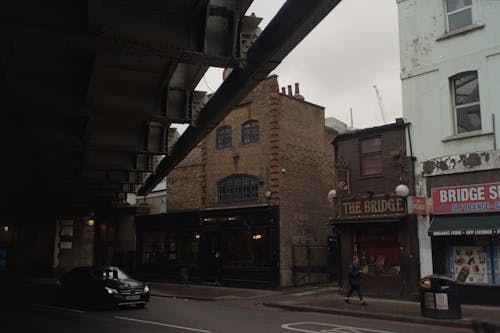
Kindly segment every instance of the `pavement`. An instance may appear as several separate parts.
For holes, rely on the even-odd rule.
[[[344,298],[339,287],[331,284],[275,290],[267,290],[234,288],[219,286],[213,284],[201,285],[161,283],[149,283],[153,296],[192,299],[207,301],[248,301],[270,307],[293,311],[323,313],[368,318],[444,326],[469,328],[475,325],[495,325],[500,333],[500,299],[499,306],[462,305],[462,319],[436,319],[423,317],[420,312],[420,303],[418,302],[370,297],[364,297],[368,305],[363,306],[358,299],[352,297],[349,304],[345,303]],[[483,332],[496,332],[493,330],[486,330]]]

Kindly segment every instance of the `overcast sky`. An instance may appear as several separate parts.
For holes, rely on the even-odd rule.
[[[274,72],[278,77],[280,86],[292,85],[296,82],[300,83],[301,94],[310,102],[324,106],[326,117],[335,117],[350,125],[350,108],[353,109],[354,128],[370,127],[384,124],[373,85],[377,85],[381,95],[384,112],[389,123],[402,114],[401,97],[401,86],[399,76],[400,63],[399,58],[397,7],[396,0],[343,0],[285,59]],[[260,26],[263,30],[285,1],[281,0],[254,0],[248,14],[253,12],[264,19]],[[213,91],[222,83],[222,70],[212,68],[198,86],[198,90]]]

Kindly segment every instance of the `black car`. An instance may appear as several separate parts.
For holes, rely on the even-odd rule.
[[[59,300],[65,303],[80,305],[93,305],[97,306],[110,305],[135,305],[139,307],[144,307],[149,300],[150,296],[149,287],[143,283],[130,277],[117,267],[108,266],[102,267],[79,267],[72,270],[65,274],[59,279],[56,291],[56,295]]]

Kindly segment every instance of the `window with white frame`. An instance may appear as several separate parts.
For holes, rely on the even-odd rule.
[[[447,25],[448,31],[452,31],[467,26],[472,25],[472,0],[446,0]]]
[[[453,99],[453,103],[457,134],[468,132],[481,130],[481,121],[480,102],[478,76],[477,71],[470,71],[472,72],[459,73],[451,78],[451,84]]]

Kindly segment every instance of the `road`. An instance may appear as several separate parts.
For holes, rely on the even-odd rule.
[[[83,310],[56,306],[49,304],[40,304],[8,300],[0,300],[0,325],[2,333],[33,332],[41,333],[48,332],[67,332],[71,333],[88,332],[99,333],[104,332],[135,333],[139,332],[184,333],[234,332],[243,333],[267,332],[350,333],[402,333],[425,332],[437,333],[454,332],[473,332],[466,329],[444,327],[341,316],[324,314],[293,312],[269,308],[252,301],[221,301],[213,302],[153,297],[145,310],[132,308],[105,310]]]

